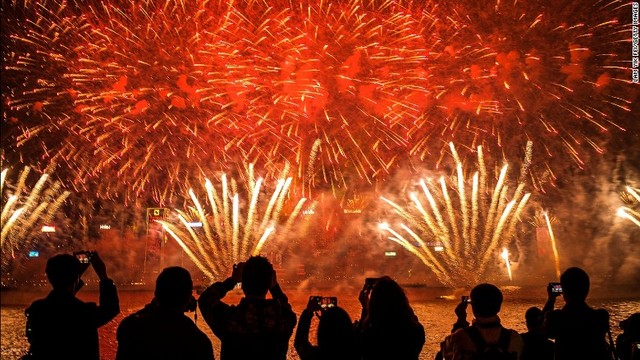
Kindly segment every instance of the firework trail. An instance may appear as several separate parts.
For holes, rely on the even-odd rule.
[[[249,165],[246,169],[244,188],[240,190],[237,180],[227,178],[226,174],[221,174],[218,188],[207,178],[204,185],[209,211],[204,207],[193,190],[188,191],[193,204],[187,211],[176,210],[178,217],[176,222],[160,221],[165,229],[203,273],[212,280],[216,280],[227,275],[234,263],[246,260],[249,256],[260,254],[266,242],[274,238],[283,239],[287,236],[306,202],[305,198],[300,199],[292,208],[288,206],[292,201],[289,194],[292,178],[288,177],[279,179],[270,197],[261,196],[267,191],[263,178],[255,178],[253,165]],[[202,228],[193,228],[190,223],[198,222],[202,224]]]
[[[519,215],[527,204],[530,194],[524,192],[525,184],[521,182],[510,192],[507,175],[508,165],[503,166],[492,188],[491,182],[485,165],[482,147],[477,150],[477,170],[470,181],[464,174],[463,165],[454,146],[450,142],[450,149],[456,164],[456,174],[447,178],[441,177],[437,180],[430,178],[419,180],[423,196],[415,192],[409,194],[410,204],[404,207],[382,196],[382,200],[391,206],[400,219],[398,225],[384,223],[380,229],[389,233],[388,239],[399,244],[416,256],[431,270],[442,284],[454,287],[475,285],[484,277],[499,248],[507,248],[512,240]],[[435,246],[440,246],[442,251],[435,252]]]
[[[557,248],[556,239],[552,229],[551,222],[549,218],[548,214],[545,210],[544,215],[545,223],[547,227],[550,238],[552,249],[554,256],[554,260],[556,276],[559,280],[561,273],[559,256]]]
[[[508,274],[510,280],[513,280],[511,268],[509,258],[509,253],[506,247],[504,247],[502,252],[500,256],[505,262],[505,266],[507,270]]]
[[[628,219],[637,226],[640,227],[640,212],[638,209],[640,206],[640,189],[636,189],[630,186],[626,186],[626,192],[623,193],[622,197],[624,201],[629,206],[623,206],[618,208],[616,214],[617,216]]]
[[[629,70],[626,58],[628,36],[618,14],[628,14],[627,4],[617,1],[593,4],[540,6],[536,3],[489,1],[450,3],[399,1],[222,1],[170,0],[162,2],[143,0],[99,2],[44,0],[3,2],[3,41],[5,118],[11,127],[11,147],[16,153],[54,159],[68,167],[79,186],[98,180],[103,184],[102,195],[131,191],[134,197],[148,191],[161,203],[168,200],[198,164],[250,162],[270,170],[288,163],[296,165],[293,182],[308,189],[320,183],[341,186],[346,172],[372,182],[412,155],[423,161],[441,161],[450,140],[470,150],[481,144],[487,152],[510,154],[505,148],[521,148],[530,139],[540,144],[541,153],[535,156],[550,170],[566,165],[568,157],[582,166],[586,146],[601,152],[600,139],[621,126],[628,109]]]
[[[2,193],[2,202],[1,219],[2,227],[0,238],[2,267],[3,271],[20,252],[27,250],[33,241],[35,231],[39,231],[39,227],[50,223],[59,208],[69,195],[69,191],[62,191],[60,184],[56,182],[51,183],[48,173],[43,174],[31,189],[27,185],[27,179],[30,171],[30,167],[25,167],[20,173],[14,186],[7,181],[8,169],[4,169],[1,176],[0,189]]]

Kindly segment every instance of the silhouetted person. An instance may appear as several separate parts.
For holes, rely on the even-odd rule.
[[[196,300],[192,295],[193,285],[190,273],[182,267],[168,267],[161,272],[156,281],[155,296],[152,302],[139,311],[126,317],[120,324],[117,331],[118,346],[116,360],[160,359],[165,360],[214,360],[213,348],[210,340],[184,312],[196,310]]]
[[[544,333],[542,328],[543,314],[542,310],[537,307],[530,307],[525,314],[526,325],[529,332],[521,334],[524,344],[524,350],[522,356],[522,360],[554,360],[554,343],[548,339]]]
[[[30,345],[29,354],[31,359],[74,359],[91,360],[100,358],[98,333],[97,329],[112,320],[119,312],[119,301],[116,288],[112,280],[108,278],[105,264],[97,253],[93,252],[89,262],[100,280],[100,306],[92,302],[85,302],[78,299],[75,295],[83,283],[80,277],[89,264],[83,265],[75,256],[67,254],[56,255],[48,260],[46,266],[46,275],[53,288],[46,298],[35,301],[26,309],[25,313],[27,318],[26,333]]]
[[[586,300],[589,291],[590,283],[588,274],[580,268],[573,267],[566,270],[561,276],[560,281],[562,288],[562,294],[566,304],[562,309],[553,310],[556,298],[559,294],[551,291],[551,284],[547,289],[548,299],[543,310],[545,314],[544,327],[547,336],[555,340],[555,360],[571,360],[575,359],[590,360],[611,359],[611,353],[606,341],[606,336],[609,329],[609,315],[607,311],[602,309],[596,310],[587,305]]]
[[[221,341],[220,360],[242,360],[249,359],[272,360],[285,360],[287,355],[288,343],[296,323],[296,316],[288,302],[287,296],[283,293],[277,281],[276,275],[272,265],[266,258],[259,256],[251,256],[247,262],[234,265],[232,276],[221,282],[216,282],[204,291],[198,300],[198,304],[205,320],[215,334]],[[222,302],[222,298],[241,281],[244,296],[238,305],[229,305]],[[266,298],[267,292],[271,293],[271,299]]]
[[[441,350],[445,360],[463,360],[480,358],[495,359],[520,359],[524,345],[521,337],[516,331],[502,327],[498,314],[503,300],[503,296],[500,290],[494,285],[485,283],[478,285],[471,290],[470,296],[472,311],[475,318],[470,326],[466,319],[466,310],[468,303],[462,300],[457,306],[455,312],[458,318],[451,335],[447,336],[441,345]]]
[[[301,360],[359,360],[360,356],[356,342],[355,329],[348,312],[338,306],[325,309],[322,309],[315,300],[311,297],[306,307],[303,311],[300,317],[295,337],[294,346]],[[317,332],[317,346],[312,345],[309,340],[309,331],[314,313],[319,317],[319,322]]]
[[[623,333],[616,338],[616,349],[620,360],[640,360],[640,313],[635,313],[620,323],[620,327],[623,329]]]
[[[359,299],[362,306],[361,318],[356,325],[359,338],[359,342],[364,360],[390,359],[399,360],[417,360],[425,341],[425,331],[414,312],[404,291],[400,285],[387,275],[378,279],[373,286],[366,284],[360,292]]]

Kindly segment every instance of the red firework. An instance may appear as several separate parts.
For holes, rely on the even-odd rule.
[[[39,1],[8,5],[13,16],[4,17],[3,52],[7,82],[5,118],[17,121],[14,144],[46,158],[65,162],[80,184],[100,176],[108,194],[120,192],[122,182],[137,195],[149,187],[158,201],[169,201],[176,187],[202,168],[218,168],[248,160],[273,170],[288,162],[295,165],[298,183],[306,187],[324,183],[339,186],[351,172],[369,183],[409,159],[438,163],[450,140],[472,149],[481,144],[489,150],[518,153],[528,139],[535,142],[546,160],[553,156],[583,164],[583,142],[599,151],[600,133],[623,126],[614,114],[628,110],[628,69],[618,63],[621,51],[616,44],[624,37],[625,24],[615,19],[625,6],[616,1],[591,8],[564,8],[515,3],[483,2],[472,6],[461,4],[418,4],[408,1],[248,1],[234,2],[167,1],[162,3],[148,0],[100,2],[98,6],[81,2]],[[104,180],[105,174],[114,174],[113,180]]]

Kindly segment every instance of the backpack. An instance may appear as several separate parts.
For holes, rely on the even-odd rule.
[[[510,331],[504,328],[501,328],[498,342],[494,344],[489,344],[485,341],[480,332],[476,327],[472,326],[465,329],[465,330],[477,349],[476,353],[472,357],[473,360],[513,360],[517,359],[517,353],[508,353],[508,348],[511,336]]]

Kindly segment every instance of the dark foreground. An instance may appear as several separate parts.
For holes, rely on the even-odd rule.
[[[407,292],[417,315],[425,327],[427,338],[420,359],[433,359],[438,349],[440,341],[448,334],[455,319],[453,310],[459,298],[465,291],[454,292],[443,289],[407,288]],[[24,335],[25,321],[23,311],[31,301],[46,295],[48,288],[22,290],[8,290],[2,292],[1,323],[1,359],[6,360],[18,359],[28,349],[28,343]],[[501,313],[503,324],[520,332],[526,331],[524,323],[524,313],[531,306],[542,306],[545,300],[545,288],[532,288],[502,287],[505,298]],[[119,290],[122,313],[113,321],[100,329],[101,359],[108,360],[114,359],[117,346],[115,334],[119,322],[127,315],[141,308],[153,296],[151,291],[132,288],[125,288]],[[360,306],[357,300],[358,288],[339,285],[333,288],[316,289],[312,288],[284,288],[297,315],[303,310],[309,295],[337,296],[339,305],[346,309],[355,321],[360,314]],[[594,292],[588,301],[592,306],[606,308],[611,313],[611,325],[614,337],[620,332],[619,322],[640,309],[640,293],[629,293],[622,290],[614,294],[609,292]],[[212,339],[217,359],[219,357],[220,344],[198,313],[196,324]],[[79,295],[84,301],[97,301],[99,293],[84,288]],[[237,303],[242,294],[237,291],[225,299],[228,303]],[[294,349],[292,336],[288,359],[299,359]],[[313,337],[316,323],[315,319],[311,332]]]

